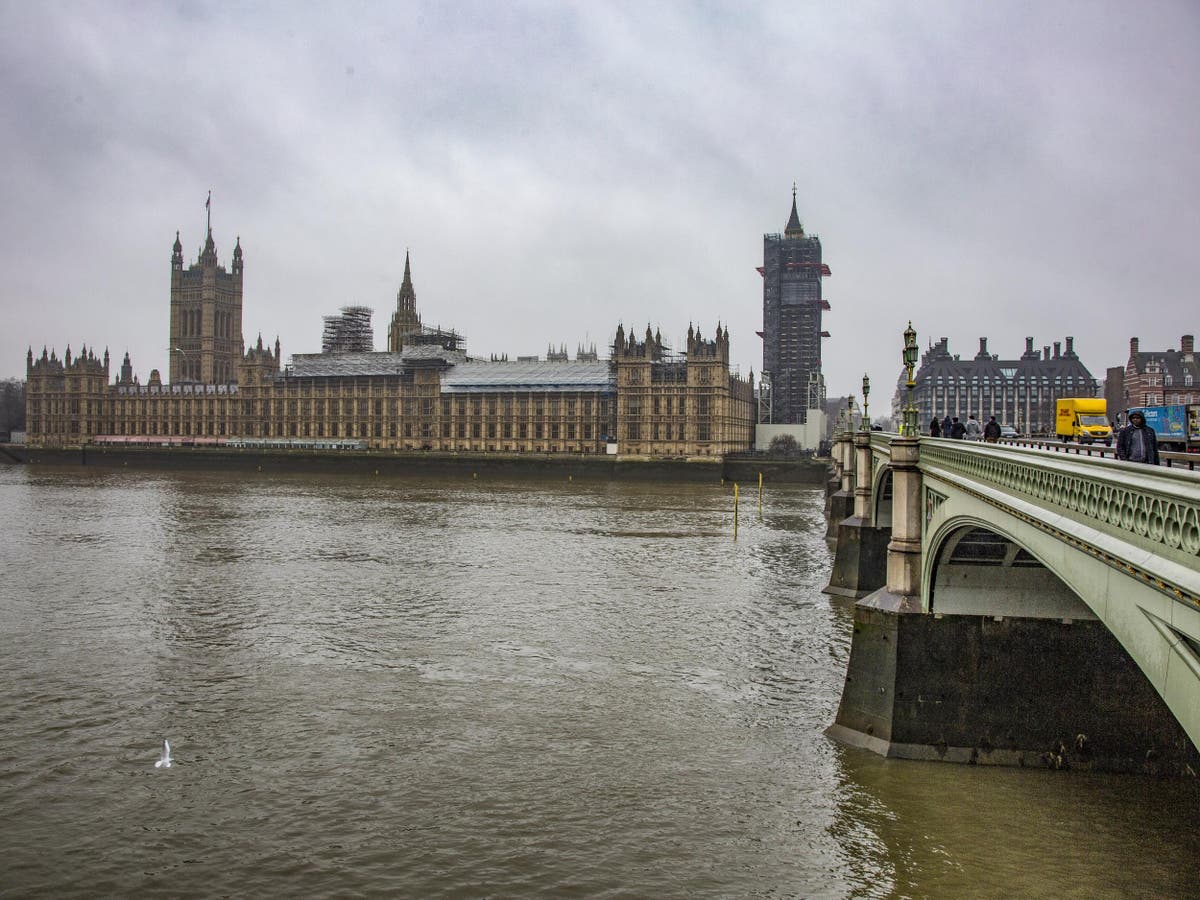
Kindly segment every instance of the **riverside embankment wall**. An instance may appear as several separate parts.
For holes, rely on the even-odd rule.
[[[190,470],[345,473],[350,474],[423,474],[436,475],[474,473],[517,477],[646,480],[685,482],[739,481],[748,484],[756,481],[761,472],[764,482],[825,484],[828,470],[827,462],[814,460],[648,459],[610,456],[470,454],[419,452],[286,450],[211,448],[105,448],[91,446],[70,448],[30,448],[8,445],[0,455],[0,462],[53,466],[84,466]]]

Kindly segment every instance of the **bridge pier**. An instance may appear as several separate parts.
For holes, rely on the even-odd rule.
[[[830,581],[823,592],[833,595],[860,598],[883,586],[886,580],[887,548],[891,530],[872,526],[871,510],[872,463],[869,432],[863,431],[854,434],[855,473],[854,504],[851,515],[836,524],[836,554]]]
[[[890,441],[892,480],[892,536],[887,545],[886,584],[856,603],[846,680],[836,719],[826,733],[837,741],[890,757],[958,762],[1173,775],[1200,774],[1200,754],[1163,695],[1103,620],[932,612],[924,606],[933,596],[922,588],[922,550],[927,510],[918,439],[898,437]],[[868,435],[865,477],[860,458],[859,484],[866,483],[867,491],[857,493],[856,514],[870,509],[870,451]],[[1125,603],[1110,581],[1095,583],[1106,603]],[[1080,597],[1090,609],[1099,606],[1098,598]],[[843,533],[839,527],[839,560]]]
[[[881,591],[856,605],[852,654],[838,715],[827,733],[838,741],[889,757],[966,763],[1176,775],[1200,771],[1196,750],[1143,673],[1102,623],[984,616],[933,616],[890,605]]]
[[[854,493],[854,449],[850,434],[845,432],[831,450],[837,462],[836,470],[840,477],[840,487],[829,499],[829,517],[826,537],[836,537],[838,523],[853,515]]]

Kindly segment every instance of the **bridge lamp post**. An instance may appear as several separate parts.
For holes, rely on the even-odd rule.
[[[854,432],[853,417],[854,395],[852,394],[847,397],[847,419],[846,430],[848,434],[852,434]]]
[[[869,408],[868,399],[869,401],[870,383],[868,375],[864,374],[862,381],[863,403],[863,410],[862,425],[864,431],[870,431],[870,422],[868,412]]]
[[[913,404],[913,390],[915,386],[914,371],[918,356],[918,347],[916,341],[916,333],[912,326],[910,321],[904,333],[904,345],[902,357],[907,374],[906,386],[907,390],[907,405],[903,412],[903,423],[901,429],[902,436],[909,437],[919,437],[919,427],[917,419],[917,411]]]

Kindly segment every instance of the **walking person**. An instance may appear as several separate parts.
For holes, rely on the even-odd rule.
[[[984,427],[983,433],[985,441],[991,443],[997,443],[1001,433],[1000,425],[996,421],[994,414],[989,419],[988,423]]]
[[[1136,410],[1128,415],[1129,423],[1119,432],[1116,444],[1116,456],[1120,460],[1159,466],[1159,457],[1155,432],[1146,426],[1144,414]]]
[[[963,439],[966,432],[966,429],[957,416],[952,417],[952,423],[949,430],[949,436],[953,439]]]
[[[965,430],[967,440],[976,441],[980,440],[981,434],[981,430],[979,425],[973,414],[969,415]]]
[[[929,433],[931,437],[941,437],[941,424],[936,416],[931,420]]]

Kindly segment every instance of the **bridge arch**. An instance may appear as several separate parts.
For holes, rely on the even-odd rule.
[[[928,610],[933,613],[967,615],[997,615],[1074,620],[1097,619],[1096,615],[1068,585],[1031,551],[991,523],[964,517],[943,524],[930,543],[929,556],[930,561]]]
[[[891,528],[892,522],[893,482],[891,465],[882,465],[875,468],[871,489],[871,497],[870,524],[879,528]]]
[[[1040,615],[1068,620],[1098,618],[1146,676],[1196,746],[1200,746],[1200,609],[1171,597],[1133,567],[1076,545],[1096,542],[1070,540],[1085,528],[1066,524],[1056,529],[1010,504],[940,481],[936,476],[926,478],[925,524],[922,559],[922,606],[926,613],[970,612],[975,615],[1024,617]],[[975,591],[969,581],[970,553],[1000,553],[971,543],[1003,545],[1004,560],[1024,559],[1022,551],[1045,572],[1027,576],[1026,588],[1035,584],[1048,593],[1041,604],[1020,591]],[[1054,612],[1071,609],[1078,611],[1061,617]],[[1008,575],[1026,576],[1010,567]]]

